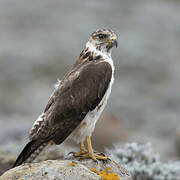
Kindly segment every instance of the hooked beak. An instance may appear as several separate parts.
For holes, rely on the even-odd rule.
[[[118,45],[118,41],[115,39],[113,42],[113,46],[116,46],[117,49]]]
[[[115,36],[112,37],[112,43],[114,47],[115,45],[117,49],[118,45],[118,42]]]
[[[115,36],[113,36],[111,41],[104,41],[104,43],[109,43],[109,45],[108,46],[112,48],[114,46],[116,46],[117,49],[118,45],[118,42]]]

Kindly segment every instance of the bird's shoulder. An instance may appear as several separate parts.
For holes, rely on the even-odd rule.
[[[106,83],[104,85],[108,84],[110,81],[112,74],[112,67],[108,61],[105,61],[102,57],[102,56],[97,57],[99,58],[95,58],[98,60],[90,61],[86,61],[78,63],[77,62],[81,59],[79,58],[74,65],[65,75],[62,79],[61,81],[56,88],[49,101],[44,111],[45,112],[49,109],[52,104],[65,93],[67,94],[67,91],[74,94],[78,93],[79,90],[83,88],[83,89],[87,88],[96,90],[97,84],[103,84],[105,80]],[[93,91],[90,92],[93,93]],[[70,93],[69,96],[71,95]]]

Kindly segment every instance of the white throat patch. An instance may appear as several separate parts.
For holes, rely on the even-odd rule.
[[[96,53],[94,54],[98,56],[99,55],[101,55],[104,59],[106,61],[111,65],[112,69],[112,72],[114,76],[114,65],[113,61],[111,57],[111,50],[110,52],[104,51],[106,50],[102,51],[101,49],[101,51],[97,49],[96,49],[95,45],[88,41],[86,44],[86,48],[89,48],[89,51]]]
[[[88,41],[86,44],[86,48],[87,47],[90,49],[88,50],[94,52],[98,55],[106,56],[110,58],[111,58],[111,51],[107,52],[105,47],[100,50],[97,49],[95,45],[95,44],[92,43]]]

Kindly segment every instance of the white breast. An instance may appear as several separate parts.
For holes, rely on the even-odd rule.
[[[102,104],[100,108],[98,108],[98,106],[92,111],[89,112],[85,117],[79,126],[73,131],[69,137],[69,138],[74,140],[75,142],[80,143],[80,142],[85,140],[86,136],[91,136],[94,130],[95,126],[96,123],[105,107],[107,103],[107,101],[110,95],[113,82],[114,82],[114,67],[112,59],[108,57],[106,61],[112,66],[112,76],[111,80],[109,84],[109,86],[103,98],[100,103],[101,104]]]

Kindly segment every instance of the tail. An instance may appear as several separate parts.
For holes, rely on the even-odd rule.
[[[23,163],[27,162],[29,163],[33,161],[40,153],[48,144],[50,142],[46,142],[37,140],[33,140],[31,141],[27,144],[26,145],[16,160],[13,166],[14,167],[21,165]]]

